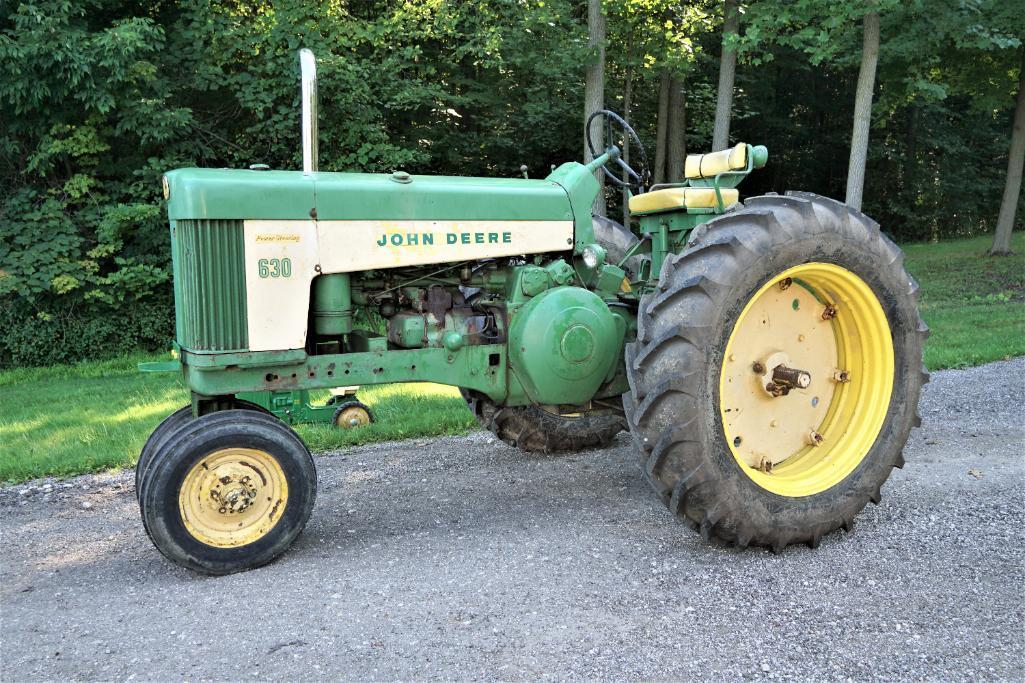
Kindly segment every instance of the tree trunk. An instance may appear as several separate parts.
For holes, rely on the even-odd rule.
[[[602,13],[601,0],[588,0],[588,46],[592,51],[591,60],[586,68],[585,87],[584,119],[585,123],[594,112],[604,108],[605,20]],[[599,192],[594,202],[593,213],[604,216],[606,212],[604,196],[604,173],[599,170],[594,174],[599,183]],[[599,116],[591,125],[592,137],[597,147],[603,139],[602,121]],[[593,159],[588,149],[585,130],[584,155],[585,163]],[[599,155],[603,150],[595,149]]]
[[[623,118],[629,125],[631,118],[632,92],[633,67],[632,62],[632,29],[627,35],[626,51],[623,105]],[[623,226],[630,227],[630,216],[629,205],[630,189],[624,187],[622,193]],[[630,159],[630,140],[628,135],[624,135],[622,155],[625,163],[629,165]],[[624,169],[623,174],[623,181],[629,183],[631,179]]]
[[[661,73],[658,106],[656,138],[656,150],[653,174],[654,183],[657,184],[665,182],[668,112],[670,84],[670,75],[668,69],[663,69]]]
[[[729,134],[736,65],[736,50],[728,45],[728,36],[737,34],[739,27],[739,16],[737,4],[737,0],[725,0],[724,11],[723,41],[722,45],[717,100],[713,132],[712,151],[718,151],[729,147]]]
[[[674,75],[671,79],[668,103],[668,118],[666,176],[667,182],[674,183],[683,181],[686,150],[686,102],[685,79]]]
[[[1023,51],[1023,63],[1020,71],[1018,92],[1011,138],[1006,183],[997,222],[996,231],[992,247],[989,253],[993,255],[1006,255],[1011,253],[1011,239],[1022,182],[1023,168],[1025,164],[1025,51]]]
[[[853,126],[846,191],[846,204],[860,211],[862,203],[871,119],[873,93],[880,41],[879,13],[871,12],[864,16],[863,31],[863,51],[856,91]]]

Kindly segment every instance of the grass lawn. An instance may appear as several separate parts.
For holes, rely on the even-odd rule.
[[[925,361],[930,370],[970,366],[1025,354],[1025,233],[1012,234],[1013,257],[989,257],[985,254],[992,241],[990,236],[930,244],[904,244],[907,270],[918,280],[921,288],[920,312],[932,331],[925,350]]]
[[[189,401],[188,394],[177,373],[151,374],[138,373],[137,362],[163,359],[143,355],[111,361],[87,363],[71,367],[29,368],[0,372],[0,390],[5,408],[0,418],[0,481],[19,481],[46,475],[64,476],[133,465],[149,433],[166,416]],[[300,425],[297,430],[313,452],[377,441],[449,434],[464,434],[477,426],[456,388],[424,383],[363,387],[358,397],[371,408],[378,422],[356,430],[343,430],[322,426]],[[317,400],[329,397],[328,391],[314,393]]]
[[[62,476],[133,465],[149,433],[166,416],[189,400],[177,374],[142,374],[135,371],[137,362],[158,358],[139,356],[108,361],[47,368],[19,368],[0,372],[4,411],[0,412],[0,481],[19,481],[46,475]],[[990,238],[905,246],[908,270],[921,282],[921,313],[933,331],[924,355],[930,369],[967,366],[1025,354],[1025,234],[1014,235],[1015,257],[986,258]],[[409,384],[362,388],[358,396],[374,410],[378,423],[357,430],[345,431],[328,427],[302,426],[297,430],[314,452],[374,441],[468,432],[477,427],[456,389],[432,384]]]

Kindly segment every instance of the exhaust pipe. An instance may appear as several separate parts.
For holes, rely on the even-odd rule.
[[[301,72],[302,134],[303,168],[304,175],[309,175],[318,171],[317,88],[316,62],[312,51],[308,49],[301,49],[299,53]]]

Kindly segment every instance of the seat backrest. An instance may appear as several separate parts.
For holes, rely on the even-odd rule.
[[[690,179],[699,179],[712,177],[723,172],[741,170],[745,169],[747,165],[747,145],[739,142],[735,147],[720,151],[711,153],[687,156],[685,164],[685,178]]]

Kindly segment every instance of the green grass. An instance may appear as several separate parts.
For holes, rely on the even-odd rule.
[[[919,282],[921,288],[920,311],[932,331],[925,350],[925,363],[931,370],[976,365],[1025,354],[1025,234],[1019,232],[1011,237],[1015,255],[1004,257],[986,257],[992,237],[984,237],[946,242],[904,245],[907,269]]]
[[[133,465],[150,432],[163,418],[190,400],[178,374],[145,374],[137,372],[135,363],[163,358],[140,356],[118,360],[47,368],[23,368],[0,372],[0,389],[4,396],[4,410],[0,418],[0,481],[19,481],[47,475],[66,476]],[[362,387],[358,396],[375,414],[377,423],[355,430],[341,430],[323,426],[303,425],[296,429],[314,452],[371,442],[425,436],[466,433],[477,426],[456,388],[424,383]],[[315,393],[316,399],[326,399],[330,392]]]
[[[19,481],[46,475],[68,476],[84,472],[131,466],[150,432],[166,416],[189,400],[177,374],[138,374],[136,363],[159,358],[143,355],[114,360],[45,368],[18,368],[0,372],[4,411],[0,412],[0,481]],[[925,352],[929,369],[967,366],[1025,354],[1025,234],[1014,235],[1015,257],[986,258],[989,238],[905,246],[908,270],[921,282],[921,313],[933,331]],[[431,384],[408,384],[362,388],[359,397],[374,410],[378,423],[357,430],[345,431],[323,426],[302,426],[297,430],[315,452],[375,441],[469,432],[476,425],[455,389]]]

